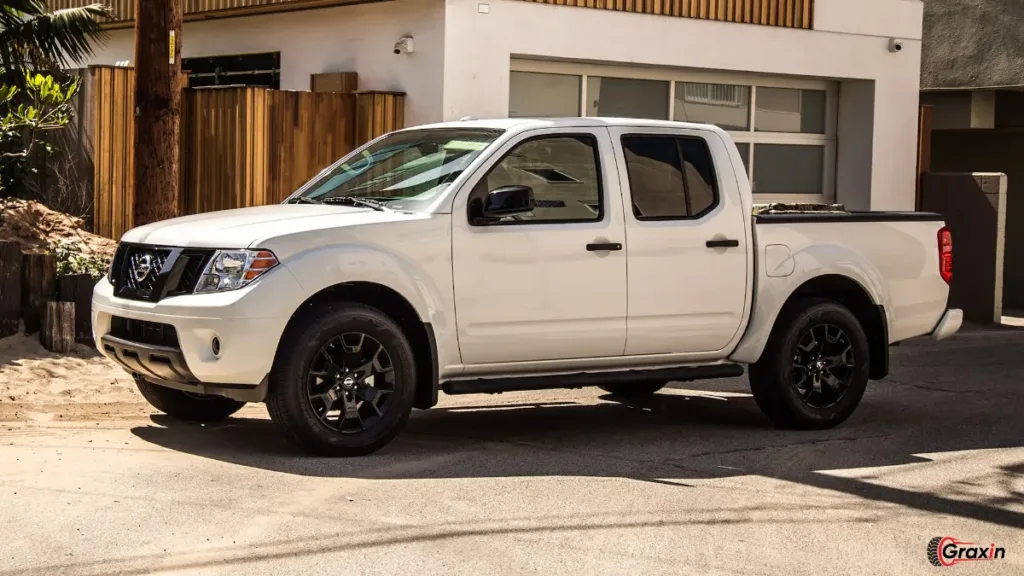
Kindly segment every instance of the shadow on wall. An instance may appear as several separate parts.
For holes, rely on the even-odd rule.
[[[966,320],[979,323],[999,323],[1002,317],[1003,299],[1003,267],[1006,214],[1006,179],[1005,175],[947,174],[928,173],[923,176],[921,191],[921,210],[943,214],[946,225],[952,233],[954,273],[949,298],[949,307],[962,309]]]
[[[971,173],[976,172],[1004,173],[1008,177],[1005,227],[1006,231],[1003,267],[1003,309],[1024,308],[1024,161],[1024,129],[999,129],[995,130],[953,130],[933,132],[931,170],[936,173],[949,172]]]

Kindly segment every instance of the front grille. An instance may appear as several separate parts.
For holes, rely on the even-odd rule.
[[[127,261],[123,277],[126,287],[142,296],[150,296],[156,288],[157,281],[170,254],[170,250],[163,249],[136,248],[128,250]]]
[[[113,316],[111,322],[110,335],[131,342],[142,344],[167,347],[176,349],[180,348],[176,330],[173,326],[166,324]]]
[[[191,294],[198,283],[202,273],[215,251],[211,249],[189,249],[129,244],[121,244],[115,256],[113,266],[113,283],[118,297],[155,302],[165,297]]]

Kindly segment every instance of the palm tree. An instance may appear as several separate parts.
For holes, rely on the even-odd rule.
[[[98,19],[111,16],[110,10],[103,5],[93,4],[78,8],[72,8],[50,11],[45,0],[0,0],[0,66],[9,78],[20,78],[26,69],[44,70],[53,66],[68,67],[72,64],[79,64],[93,54],[93,43],[106,39],[106,33]]]

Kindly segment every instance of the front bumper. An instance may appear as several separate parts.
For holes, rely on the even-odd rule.
[[[237,291],[166,298],[158,302],[145,302],[114,297],[111,284],[105,278],[99,282],[94,291],[92,307],[93,334],[100,352],[129,371],[155,383],[188,391],[229,396],[224,390],[251,391],[264,387],[275,357],[280,338],[292,314],[302,301],[300,286],[286,269],[280,267],[255,284]],[[151,342],[133,341],[120,334],[112,334],[112,321],[114,317],[168,325],[174,328],[177,338],[176,345],[158,345]],[[214,338],[219,341],[219,350],[215,353]]]
[[[936,341],[940,341],[948,338],[956,334],[961,327],[963,322],[963,312],[959,309],[948,309],[931,334],[931,338]]]

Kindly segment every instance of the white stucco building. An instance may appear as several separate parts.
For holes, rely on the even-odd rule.
[[[466,117],[579,115],[638,116],[709,122],[725,126],[741,146],[759,201],[838,201],[853,209],[906,210],[914,209],[923,3],[917,0],[647,0],[584,0],[593,8],[567,6],[576,0],[550,0],[550,5],[528,0],[396,0],[365,4],[326,6],[324,0],[202,0],[210,9],[190,9],[182,36],[183,57],[199,83],[261,82],[284,89],[309,90],[311,73],[357,71],[360,88],[407,92],[406,123],[410,125]],[[93,64],[128,63],[133,58],[133,30],[113,28],[108,44],[97,52]],[[414,51],[395,55],[395,44],[403,35],[413,37]]]

